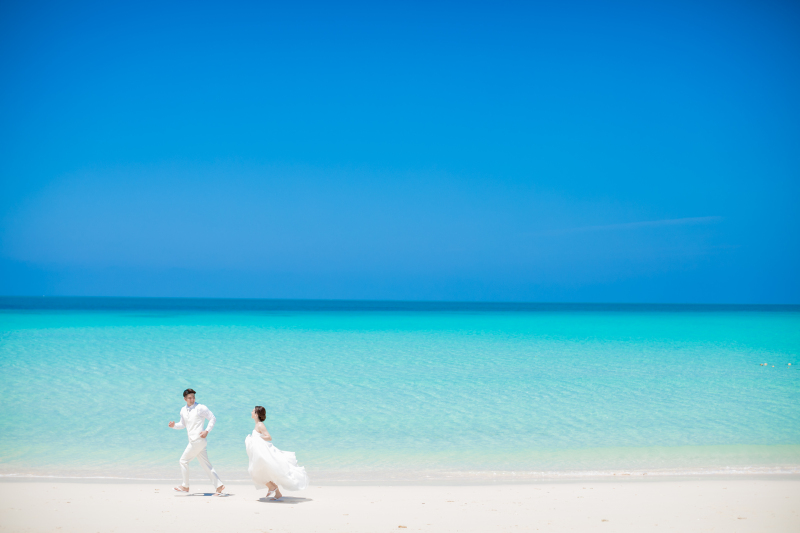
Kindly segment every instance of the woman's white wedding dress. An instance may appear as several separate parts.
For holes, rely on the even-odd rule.
[[[257,489],[267,488],[267,482],[272,482],[287,490],[293,491],[305,489],[308,485],[308,476],[304,467],[298,466],[295,452],[281,451],[270,442],[263,439],[257,430],[253,430],[252,434],[247,436],[245,440],[246,449],[249,457],[249,464],[248,471]]]

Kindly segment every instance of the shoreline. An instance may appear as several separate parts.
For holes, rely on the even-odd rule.
[[[387,477],[373,477],[361,479],[321,478],[311,477],[312,485],[333,487],[346,486],[453,486],[498,485],[516,485],[581,482],[593,482],[660,481],[707,480],[800,479],[800,467],[791,470],[773,471],[748,471],[678,472],[674,473],[654,472],[601,473],[594,474],[582,472],[562,474],[527,475],[511,476],[500,475],[494,476],[489,472],[479,472],[469,476],[457,475],[450,477],[410,477],[406,479]],[[178,482],[178,476],[168,477],[141,478],[109,476],[70,476],[23,474],[0,474],[0,482],[21,482],[98,483],[141,484]],[[250,485],[250,479],[240,478],[227,478],[225,482],[235,485]],[[202,485],[208,479],[194,474],[190,481]]]

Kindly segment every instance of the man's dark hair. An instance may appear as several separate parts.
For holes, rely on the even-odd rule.
[[[185,390],[184,389],[183,395],[184,399],[187,395],[192,394],[196,394],[196,391],[190,388],[189,388]]]

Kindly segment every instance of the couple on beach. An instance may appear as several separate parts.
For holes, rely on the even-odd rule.
[[[304,467],[299,467],[294,453],[280,450],[271,443],[272,439],[263,422],[266,417],[266,409],[261,406],[255,406],[250,416],[255,422],[255,430],[245,438],[246,451],[249,457],[248,471],[257,489],[268,489],[267,498],[273,500],[280,500],[282,496],[279,485],[288,490],[304,490],[308,484],[308,478]],[[201,466],[214,484],[217,496],[223,494],[225,487],[209,460],[206,449],[206,437],[215,425],[216,419],[211,411],[205,406],[194,401],[196,393],[192,388],[184,390],[183,395],[186,405],[180,410],[180,422],[169,421],[169,427],[179,430],[186,428],[188,435],[189,443],[179,461],[182,474],[182,484],[173,490],[180,492],[189,492],[189,462],[196,457]],[[207,427],[203,429],[205,419],[209,421]]]

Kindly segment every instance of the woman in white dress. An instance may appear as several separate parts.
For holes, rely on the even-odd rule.
[[[308,477],[304,467],[298,467],[295,452],[281,451],[271,443],[272,439],[263,422],[266,417],[266,409],[261,406],[256,406],[250,415],[255,420],[255,430],[245,438],[246,449],[249,457],[249,464],[248,471],[257,489],[268,488],[267,498],[279,501],[282,497],[279,486],[291,491],[302,490],[308,486]]]

